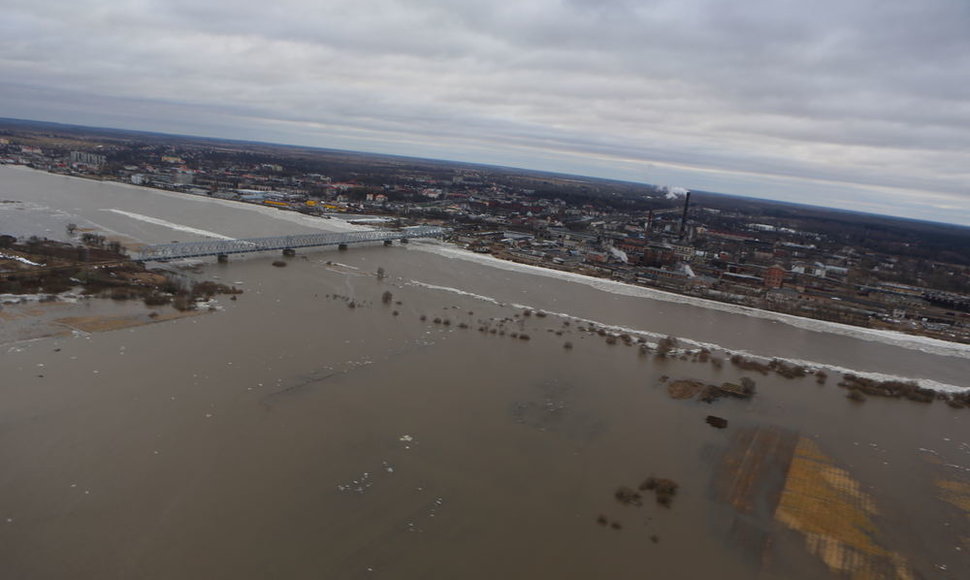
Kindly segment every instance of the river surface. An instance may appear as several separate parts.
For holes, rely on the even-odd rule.
[[[905,378],[942,389],[965,389],[970,371],[970,347],[713,304],[622,284],[505,263],[433,241],[401,245],[300,252],[281,269],[270,265],[279,255],[233,256],[227,265],[204,259],[194,276],[243,288],[238,300],[217,299],[218,312],[134,328],[0,344],[0,578],[27,578],[817,578],[850,573],[819,547],[825,522],[792,524],[790,518],[727,500],[723,484],[744,433],[781,433],[782,440],[824,453],[843,493],[868,506],[866,522],[855,527],[878,548],[851,548],[888,561],[903,562],[916,578],[961,578],[970,565],[970,494],[969,411],[933,404],[872,398],[852,404],[837,385],[840,369]],[[350,224],[249,205],[0,167],[0,233],[66,239],[69,222],[134,244],[354,230]],[[591,323],[648,340],[672,334],[687,348],[708,347],[719,360],[734,352],[804,361],[830,373],[824,385],[809,377],[790,380],[674,356],[661,358],[578,329]],[[667,377],[720,384],[743,376],[757,380],[757,395],[751,400],[675,400],[668,396]],[[640,505],[623,505],[613,497],[619,485],[634,487],[650,475],[680,484],[670,507],[660,506],[647,491]],[[789,452],[779,454],[780,479],[755,485],[783,505],[795,505]],[[709,413],[728,420],[725,430],[704,423]],[[103,314],[110,304],[71,306]]]

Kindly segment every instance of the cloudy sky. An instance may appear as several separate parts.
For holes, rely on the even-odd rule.
[[[970,0],[276,0],[260,3],[220,0],[2,0],[0,11],[0,116],[349,149],[498,164],[623,179],[966,224],[970,226]]]

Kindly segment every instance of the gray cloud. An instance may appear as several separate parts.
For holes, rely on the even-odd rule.
[[[970,4],[962,0],[863,0],[859,1],[727,0],[525,0],[484,3],[447,0],[281,0],[250,7],[222,0],[7,1],[0,27],[0,103],[5,115],[458,159],[657,182],[750,195],[845,206],[970,224]]]

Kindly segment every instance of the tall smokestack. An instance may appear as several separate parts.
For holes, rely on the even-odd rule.
[[[685,196],[684,207],[680,227],[679,238],[682,239],[685,233],[687,216],[689,207],[690,197],[690,192],[688,191]]]

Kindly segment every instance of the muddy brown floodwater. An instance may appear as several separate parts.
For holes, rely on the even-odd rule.
[[[826,355],[825,333],[636,296],[456,259],[414,245],[300,253],[278,269],[271,254],[205,265],[194,275],[243,288],[238,300],[217,297],[218,311],[141,326],[5,342],[0,363],[0,578],[728,578],[962,578],[970,565],[970,411],[942,404],[875,398],[853,403],[836,384],[853,353]],[[895,375],[954,383],[967,366],[967,359],[833,334],[833,342],[858,348],[859,371],[871,371],[869,361],[899,353]],[[731,352],[778,356],[787,342],[791,357],[831,364],[828,380],[744,371],[727,362]],[[757,382],[753,398],[671,398],[670,385],[739,385],[743,376]],[[657,342],[652,332],[678,335],[680,348],[699,349],[690,339],[708,343],[709,356],[658,355],[637,341]],[[587,329],[590,321],[624,325],[632,338],[611,340]],[[132,315],[131,306],[106,303],[89,316]],[[84,306],[61,306],[55,317],[84,316]],[[682,326],[651,315],[675,307]],[[178,216],[155,208],[142,212],[175,223]],[[762,329],[763,349],[744,331]],[[525,315],[522,304],[549,313]],[[24,324],[23,319],[7,317],[0,324]],[[711,345],[715,333],[729,351]],[[729,325],[744,324],[732,340]]]

